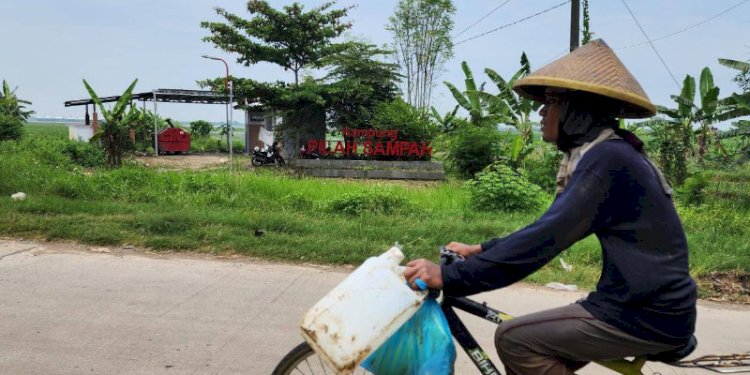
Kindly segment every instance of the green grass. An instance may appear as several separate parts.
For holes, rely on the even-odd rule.
[[[26,132],[30,135],[42,136],[60,139],[67,139],[68,135],[68,128],[67,124],[57,123],[41,123],[27,123],[24,128]]]
[[[436,246],[452,241],[476,243],[492,237],[506,235],[532,222],[541,212],[511,213],[479,213],[470,208],[467,191],[460,181],[426,184],[299,178],[277,168],[238,169],[231,175],[224,170],[208,171],[159,171],[132,164],[117,170],[84,168],[59,151],[70,141],[32,132],[22,142],[0,142],[0,195],[7,198],[0,199],[0,235],[53,240],[73,240],[94,245],[116,245],[127,244],[159,250],[193,251],[212,253],[233,253],[281,261],[357,265],[369,257],[380,253],[396,242],[403,244],[408,258],[425,257],[436,259]],[[679,208],[690,243],[692,271],[695,276],[726,270],[750,271],[750,211],[733,209],[719,202],[711,205]],[[573,272],[564,271],[556,259],[527,280],[539,283],[555,281],[593,288],[600,274],[601,256],[598,241],[592,236],[560,255],[575,268]],[[18,191],[27,192],[28,200],[14,203],[7,196]],[[266,233],[258,238],[253,234],[259,228]]]

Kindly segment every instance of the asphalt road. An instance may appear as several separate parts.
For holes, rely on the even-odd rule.
[[[283,355],[301,340],[297,326],[304,312],[346,276],[347,270],[321,267],[274,264],[250,259],[176,254],[160,255],[119,248],[94,248],[73,244],[0,240],[0,374],[268,374]],[[750,307],[702,302],[699,308],[698,337],[701,345],[693,357],[704,354],[750,351]],[[571,303],[584,293],[557,291],[525,285],[519,285],[476,297],[510,314],[517,315]],[[497,361],[491,342],[495,327],[471,316],[465,322],[492,357]],[[650,363],[648,374],[708,374],[701,371],[687,371]],[[456,374],[476,374],[460,347]],[[608,374],[607,370],[591,365],[584,369],[583,374]]]

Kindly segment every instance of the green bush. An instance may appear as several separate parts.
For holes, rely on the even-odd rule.
[[[513,211],[536,210],[542,208],[545,202],[545,196],[540,187],[531,183],[509,167],[500,163],[495,163],[476,174],[475,179],[467,181],[466,185],[470,192],[470,202],[475,209],[482,211]]]
[[[383,129],[394,129],[399,131],[399,140],[412,141],[431,142],[438,133],[438,128],[436,124],[432,122],[427,112],[417,109],[399,98],[389,102],[385,102],[376,106],[373,118],[373,122],[376,128]]]
[[[708,186],[709,182],[703,174],[695,174],[687,179],[682,186],[678,187],[676,192],[676,196],[684,205],[699,205],[703,203],[705,198],[705,190]]]
[[[202,138],[208,137],[210,135],[214,128],[212,124],[206,121],[202,120],[199,120],[190,122],[190,132],[192,136]]]
[[[563,154],[560,152],[553,151],[553,147],[546,146],[542,146],[541,152],[537,154],[532,154],[524,160],[522,173],[526,179],[530,182],[541,187],[547,193],[552,194],[555,192],[556,184],[556,177]]]
[[[328,207],[330,211],[335,212],[353,215],[358,215],[367,212],[391,213],[406,207],[407,201],[403,196],[390,191],[369,191],[358,193],[345,193],[336,197],[329,202]]]
[[[69,142],[63,147],[62,152],[69,157],[74,164],[90,168],[104,166],[106,158],[103,148],[95,146],[90,143],[76,142]]]
[[[4,114],[0,113],[0,141],[9,140],[20,140],[23,136],[23,121],[17,117]]]
[[[501,141],[501,135],[495,128],[480,128],[467,124],[463,124],[453,133],[448,142],[446,159],[450,168],[461,176],[467,178],[472,178],[475,174],[494,162],[498,156],[499,145]]]

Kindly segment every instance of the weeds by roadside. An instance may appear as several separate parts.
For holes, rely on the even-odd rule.
[[[532,222],[541,212],[478,212],[472,208],[468,190],[459,180],[430,185],[398,184],[383,182],[298,178],[272,168],[240,169],[230,175],[224,170],[200,171],[154,170],[132,162],[117,170],[84,166],[75,154],[66,153],[67,140],[43,139],[32,134],[20,142],[0,142],[0,198],[23,190],[30,197],[24,202],[14,202],[6,198],[0,199],[0,235],[55,240],[73,240],[89,244],[106,245],[128,244],[156,249],[242,254],[281,261],[338,264],[358,264],[396,242],[403,244],[408,257],[437,258],[437,246],[454,240],[474,243],[496,236],[506,235]],[[700,279],[719,272],[750,273],[750,213],[746,210],[709,201],[701,205],[680,206],[679,210],[689,239],[693,275]],[[553,281],[593,288],[599,276],[601,256],[597,239],[591,236],[563,254],[565,261],[574,266],[574,272],[566,272],[555,260],[528,280],[542,284]],[[256,229],[264,230],[265,236],[254,236]]]

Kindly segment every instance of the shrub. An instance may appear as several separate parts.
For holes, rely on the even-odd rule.
[[[68,156],[74,164],[89,168],[104,166],[106,157],[102,148],[94,146],[90,143],[76,142],[69,142],[62,148],[62,153]]]
[[[16,117],[0,113],[0,141],[9,140],[20,140],[23,136],[23,121]]]
[[[541,187],[546,192],[551,194],[555,192],[556,184],[556,177],[563,154],[560,152],[553,151],[553,147],[543,146],[540,154],[533,154],[524,160],[522,173],[526,179],[530,182]]]
[[[449,167],[463,177],[468,178],[472,178],[475,174],[494,162],[497,158],[498,151],[501,140],[501,135],[495,128],[480,128],[467,124],[462,124],[453,134],[448,143],[447,148],[447,160]]]
[[[471,203],[475,209],[485,211],[494,211],[498,210],[507,211],[538,210],[545,204],[545,196],[540,187],[531,183],[509,167],[500,163],[495,163],[476,174],[476,178],[465,183],[469,189]]]
[[[214,129],[212,124],[206,121],[202,120],[198,120],[196,121],[190,122],[190,132],[192,136],[203,138],[208,137]]]
[[[705,196],[705,190],[709,183],[705,176],[702,174],[697,174],[688,178],[682,186],[677,188],[676,196],[684,205],[699,205],[703,203]]]
[[[405,197],[390,191],[370,191],[358,193],[345,193],[331,200],[328,205],[330,211],[354,215],[361,214],[368,211],[372,212],[389,213],[405,208],[407,204]]]
[[[432,122],[427,112],[416,108],[399,98],[389,102],[385,102],[378,105],[375,109],[373,120],[375,127],[382,129],[394,129],[399,130],[399,139],[414,141],[431,142],[438,133],[438,126]]]

